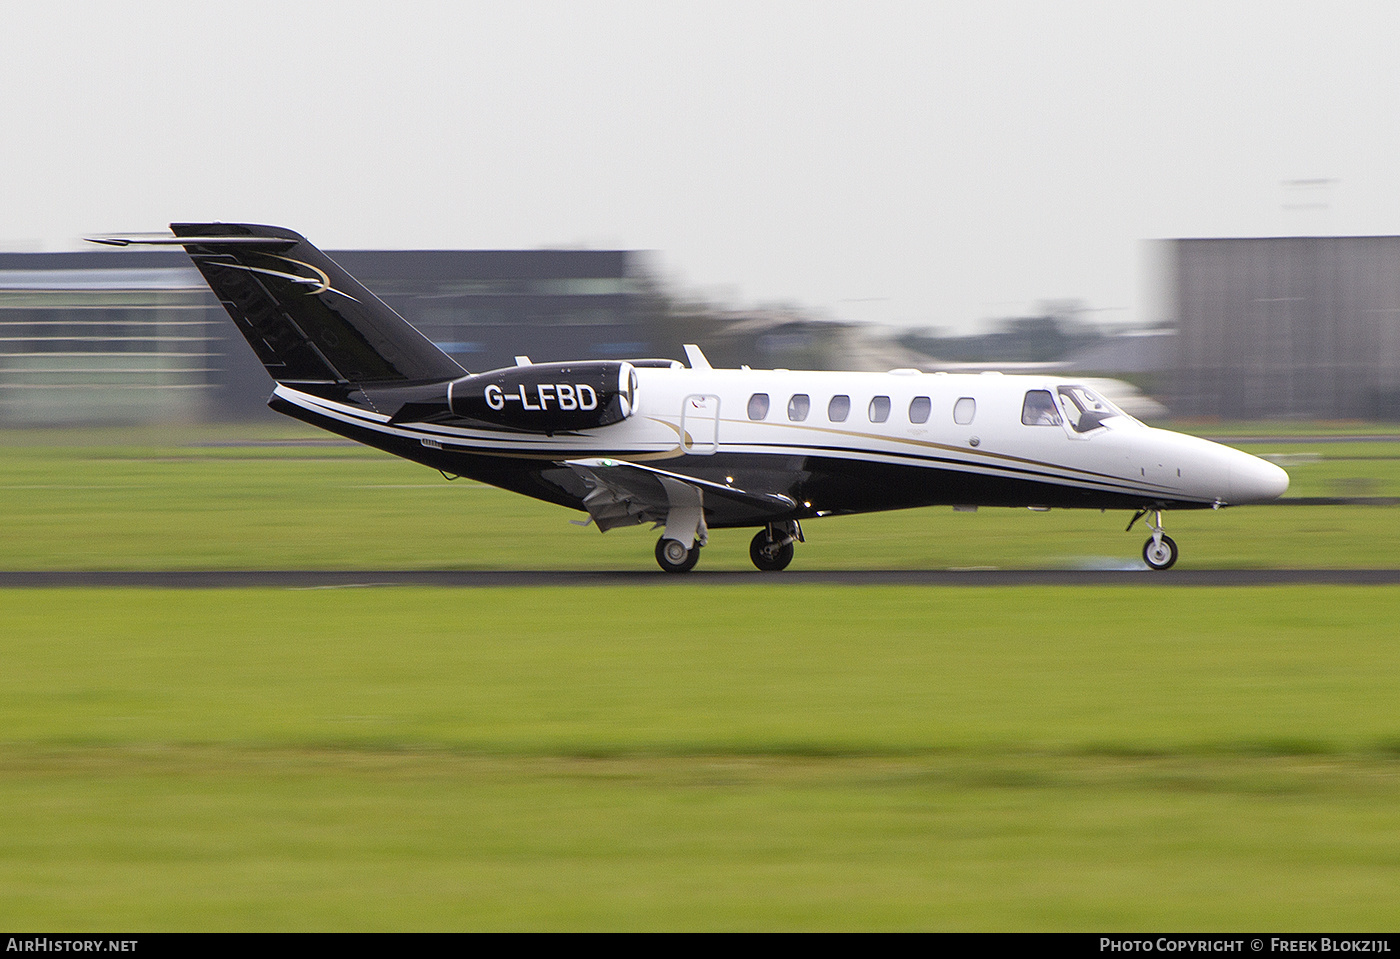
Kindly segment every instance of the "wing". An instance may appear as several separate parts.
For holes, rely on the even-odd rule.
[[[592,520],[602,530],[648,522],[666,525],[666,536],[686,543],[706,541],[705,511],[707,501],[711,512],[737,512],[755,525],[788,517],[797,504],[784,494],[752,492],[634,463],[609,459],[583,459],[564,462],[591,491],[582,500]]]

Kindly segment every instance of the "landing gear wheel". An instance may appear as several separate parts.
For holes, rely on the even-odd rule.
[[[794,555],[794,546],[791,540],[781,545],[775,545],[769,530],[766,528],[759,531],[752,540],[750,546],[751,561],[760,571],[782,571],[789,565]]]
[[[1172,567],[1178,558],[1178,548],[1174,541],[1168,536],[1162,535],[1159,543],[1155,537],[1147,540],[1143,549],[1143,557],[1148,566],[1155,570],[1165,570]]]
[[[700,547],[694,543],[688,548],[678,540],[663,537],[658,542],[655,551],[656,560],[663,570],[669,573],[683,573],[692,569],[698,562]]]

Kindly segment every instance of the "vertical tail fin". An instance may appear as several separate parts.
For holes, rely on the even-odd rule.
[[[465,374],[461,367],[313,245],[292,230],[260,225],[176,223],[171,228],[273,378],[280,383],[310,385],[318,383],[415,382],[452,379]],[[255,245],[237,242],[243,236],[264,241]],[[199,238],[219,237],[218,244],[200,243]]]
[[[108,238],[97,241],[118,245],[156,243],[183,247],[275,381],[296,387],[374,383],[407,383],[451,380],[466,372],[416,329],[299,234],[283,228],[251,224],[171,223],[174,238]]]

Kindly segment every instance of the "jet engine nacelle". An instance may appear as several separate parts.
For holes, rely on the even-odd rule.
[[[617,423],[631,415],[635,408],[636,374],[632,364],[624,361],[600,361],[592,362],[542,363],[501,369],[468,376],[449,383],[447,404],[454,415],[524,431],[550,433],[593,429]]]

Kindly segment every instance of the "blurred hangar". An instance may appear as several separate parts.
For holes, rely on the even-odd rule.
[[[332,251],[331,256],[469,370],[506,366],[523,351],[535,359],[679,356],[684,342],[700,342],[717,364],[762,368],[1068,371],[1099,377],[1095,385],[1138,416],[1240,419],[1400,419],[1400,236],[1176,239],[1163,242],[1167,301],[1154,327],[1103,332],[1048,317],[1011,319],[986,335],[938,338],[813,315],[795,307],[728,309],[673,294],[660,282],[645,252],[616,250]],[[274,418],[262,402],[272,383],[182,252],[87,251],[67,253],[0,253],[0,426],[189,421],[256,421]]]

